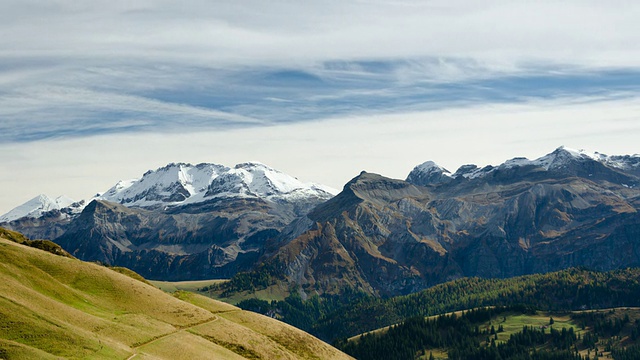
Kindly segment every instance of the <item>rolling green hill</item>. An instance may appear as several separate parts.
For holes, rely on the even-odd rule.
[[[48,359],[71,358],[112,359],[174,359],[178,358],[201,359],[248,359],[350,358],[334,348],[304,332],[273,319],[254,313],[243,311],[236,307],[194,294],[179,292],[172,296],[139,280],[105,267],[54,254],[16,242],[11,233],[0,232],[0,359]]]

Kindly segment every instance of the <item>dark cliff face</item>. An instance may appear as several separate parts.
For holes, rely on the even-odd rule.
[[[51,238],[82,260],[99,261],[111,265],[126,266],[151,279],[179,280],[217,278],[227,278],[242,270],[251,270],[266,248],[266,243],[277,236],[284,227],[333,195],[333,190],[322,185],[303,182],[261,163],[240,163],[232,169],[221,165],[173,163],[153,171],[148,171],[139,179],[119,182],[107,191],[98,195],[85,207],[84,202],[42,214],[36,206],[48,209],[52,200],[43,195],[16,209],[35,217],[24,217],[6,225],[33,238]]]
[[[452,176],[449,182],[439,178],[432,184],[424,184],[425,178],[416,177],[422,186],[373,174],[363,173],[348,183],[341,194],[317,207],[308,216],[311,221],[306,231],[289,232],[280,238],[281,249],[270,256],[287,265],[285,272],[288,281],[302,285],[302,289],[308,292],[338,292],[345,287],[354,287],[378,295],[393,295],[410,293],[441,282],[464,276],[503,277],[557,270],[575,266],[604,270],[640,265],[640,193],[638,176],[588,159],[559,159],[557,167],[553,164],[547,169],[532,165],[495,168],[487,168],[487,175],[472,178]]]
[[[257,199],[240,198],[169,209],[165,211],[131,208],[104,201],[92,201],[80,215],[69,224],[66,232],[54,241],[82,260],[100,261],[107,264],[127,267],[150,279],[176,280],[219,278],[227,278],[239,271],[251,269],[262,252],[266,241],[276,236],[285,225],[292,221],[295,215],[291,209]]]
[[[39,218],[25,217],[5,223],[1,223],[3,227],[19,232],[31,239],[54,239],[62,235],[66,230],[72,219],[59,210],[52,210],[43,214]]]

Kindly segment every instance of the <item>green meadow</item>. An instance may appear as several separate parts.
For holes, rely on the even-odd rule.
[[[259,358],[265,359],[350,358],[334,348],[304,332],[268,317],[244,311],[234,306],[202,296],[182,291],[169,294],[141,280],[140,275],[119,269],[115,270],[69,257],[60,256],[6,239],[16,236],[6,231],[0,233],[0,359],[60,359],[174,359],[178,358],[203,359],[219,358],[224,359]],[[184,289],[192,289],[201,283],[184,284]]]

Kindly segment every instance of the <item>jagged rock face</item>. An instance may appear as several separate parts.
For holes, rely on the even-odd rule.
[[[325,187],[304,183],[259,163],[246,163],[230,168],[209,164],[175,164],[147,173],[142,179],[120,183],[89,204],[79,216],[76,210],[55,209],[36,217],[13,220],[11,227],[34,237],[53,238],[76,257],[128,267],[151,279],[181,280],[229,277],[239,271],[250,270],[263,262],[276,261],[286,281],[300,285],[306,293],[339,292],[346,287],[355,287],[376,295],[406,294],[445,281],[464,276],[503,277],[582,266],[603,270],[640,265],[640,156],[608,156],[561,148],[536,160],[514,158],[498,166],[465,165],[452,173],[432,162],[418,165],[404,182],[364,172],[345,185],[343,191],[334,197]]]
[[[270,255],[284,265],[287,280],[299,284],[308,292],[338,292],[345,287],[354,287],[378,295],[394,295],[410,293],[444,281],[464,276],[503,277],[550,271],[576,266],[605,270],[640,265],[640,180],[635,174],[635,158],[615,166],[607,162],[613,158],[599,159],[561,149],[538,160],[515,159],[497,167],[466,166],[452,175],[446,174],[431,163],[414,170],[408,181],[392,180],[373,174],[364,173],[349,182],[339,195],[314,209],[308,216],[307,230],[284,231],[280,239],[281,249]]]
[[[209,163],[198,164],[174,163],[146,173],[139,179],[121,181],[107,191],[98,195],[85,207],[83,202],[77,203],[63,197],[54,199],[41,195],[2,216],[0,221],[14,219],[7,227],[24,233],[31,237],[53,239],[80,259],[128,267],[151,279],[172,280],[227,278],[242,270],[248,270],[254,267],[268,240],[276,237],[282,228],[320,203],[332,197],[337,191],[318,184],[306,183],[263,164],[254,162],[239,164],[232,168]]]
[[[85,208],[82,214],[71,223],[65,233],[55,241],[79,258],[103,262],[107,264],[127,267],[150,279],[182,280],[189,279],[228,278],[238,271],[250,269],[254,265],[267,240],[278,235],[280,229],[293,219],[277,212],[266,202],[255,199],[238,199],[219,203],[200,204],[201,209],[174,209],[170,212],[132,208],[104,201],[94,201]]]
[[[71,217],[62,210],[55,209],[43,213],[38,217],[24,217],[8,222],[2,223],[2,226],[8,229],[19,232],[31,239],[55,239],[63,234],[71,221]]]
[[[21,233],[32,239],[53,239],[63,234],[71,220],[81,212],[85,204],[84,201],[76,202],[73,200],[63,196],[53,199],[43,194],[41,194],[6,214],[0,217],[0,223],[4,227]]]

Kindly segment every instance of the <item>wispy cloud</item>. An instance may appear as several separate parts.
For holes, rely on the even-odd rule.
[[[23,141],[35,140],[52,137],[90,135],[115,132],[152,130],[161,132],[175,130],[187,126],[193,129],[207,128],[212,129],[261,124],[261,121],[244,116],[217,110],[179,103],[162,101],[134,95],[92,90],[85,88],[78,88],[55,86],[33,86],[4,93],[0,100],[0,116],[3,120],[0,124],[0,142]]]
[[[396,135],[402,138],[423,131],[428,142],[442,136],[422,126],[440,129],[426,118],[466,109],[464,118],[447,118],[456,126],[441,131],[459,131],[465,140],[481,129],[512,124],[502,117],[479,116],[485,108],[522,112],[520,106],[572,106],[572,112],[555,112],[548,126],[587,142],[596,138],[575,124],[577,119],[558,116],[588,116],[574,108],[603,109],[614,119],[609,103],[624,103],[626,111],[617,126],[600,119],[596,132],[617,131],[626,127],[635,135],[633,107],[640,91],[640,2],[629,0],[615,3],[591,0],[546,1],[392,0],[263,1],[207,0],[172,1],[164,0],[123,1],[119,0],[70,1],[3,0],[0,4],[0,117],[0,143],[15,160],[22,145],[37,147],[51,139],[82,141],[89,136],[141,134],[184,137],[215,133],[267,134],[277,137],[283,126],[301,126],[303,130],[282,133],[318,141],[319,136],[337,136],[326,132],[326,127],[353,121],[355,128],[343,133],[353,135],[365,117],[388,123],[365,135],[375,137],[375,131],[396,131],[400,125],[414,127]],[[474,121],[487,123],[477,129],[469,125],[468,113],[477,115]],[[533,138],[551,136],[548,129],[528,133]],[[345,154],[360,145],[334,144]],[[282,147],[255,140],[256,144],[284,151]],[[221,141],[236,150],[237,138],[230,144],[223,135]],[[537,116],[552,116],[542,111],[533,112]],[[354,159],[368,158],[368,154],[359,154]],[[406,115],[415,122],[401,122]],[[284,144],[302,145],[279,139]],[[264,155],[263,150],[249,159]]]
[[[215,1],[194,0],[179,4],[167,0],[130,2],[100,0],[83,3],[67,0],[48,2],[7,0],[0,4],[0,98],[1,142],[61,136],[81,136],[118,131],[170,131],[286,123],[353,114],[369,114],[438,108],[483,102],[505,102],[577,94],[589,95],[638,90],[640,67],[640,26],[637,21],[640,4],[629,1],[622,6],[593,1],[542,2],[462,1],[288,1]]]
[[[0,73],[0,115],[2,119],[0,141],[26,141],[59,136],[82,136],[107,132],[148,131],[191,131],[205,128],[218,129],[287,123],[347,115],[404,112],[488,103],[521,102],[533,99],[572,96],[632,96],[640,90],[640,71],[635,69],[587,71],[581,68],[559,67],[526,67],[513,72],[493,71],[470,60],[444,59],[412,59],[414,60],[330,62],[299,68],[264,67],[208,68],[167,63],[150,64],[145,68],[135,64],[107,64],[73,68],[57,65],[29,69],[9,70]]]
[[[168,0],[127,2],[102,0],[83,3],[67,0],[46,3],[26,0],[8,0],[2,2],[1,22],[4,35],[0,42],[3,55],[30,55],[78,57],[89,58],[93,57],[177,60],[200,64],[230,65],[235,64],[289,64],[296,62],[321,62],[333,60],[379,59],[392,57],[415,58],[438,56],[481,59],[504,64],[541,60],[573,64],[636,65],[640,32],[637,17],[640,6],[635,0],[614,4],[592,0],[578,0],[558,2],[505,1],[493,0],[480,3],[473,1],[350,1],[330,0],[321,2],[284,0],[268,2],[253,0],[239,2],[230,0],[213,2],[202,0],[177,3]]]

